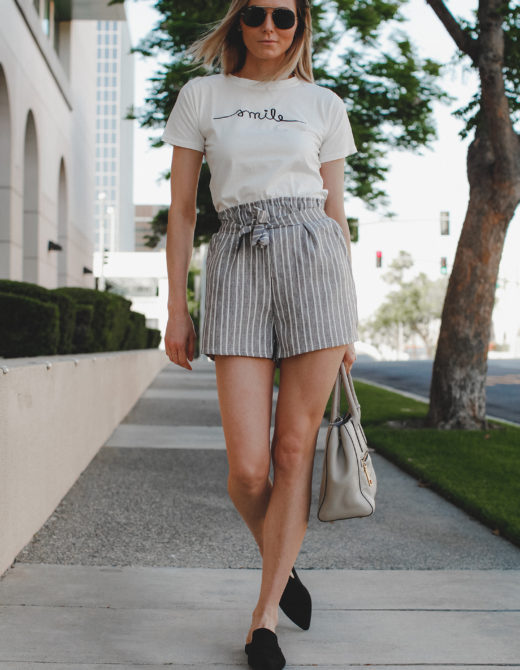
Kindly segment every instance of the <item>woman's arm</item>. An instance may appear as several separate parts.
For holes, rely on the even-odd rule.
[[[187,303],[187,279],[193,248],[193,240],[196,221],[196,198],[203,153],[192,149],[174,146],[171,169],[171,204],[169,210],[166,243],[166,254],[169,290],[168,301],[168,323],[165,336],[165,345],[166,353],[172,361],[188,369],[192,369],[187,359],[193,360],[194,352],[195,334]]]
[[[344,210],[344,158],[322,163],[320,171],[322,176],[324,188],[328,190],[327,198],[324,206],[326,214],[338,222],[342,229],[346,240],[348,252],[352,263],[350,232]],[[352,366],[356,359],[356,355],[354,342],[348,344],[347,348],[344,355],[343,361],[347,373],[351,371]]]
[[[344,209],[344,157],[336,160],[326,162],[321,164],[320,172],[323,180],[324,188],[328,190],[327,198],[325,204],[325,210],[326,214],[337,221],[342,228],[347,244],[349,255],[352,261],[350,233]]]

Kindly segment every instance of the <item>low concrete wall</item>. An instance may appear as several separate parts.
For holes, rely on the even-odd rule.
[[[16,556],[48,518],[85,468],[157,374],[169,362],[163,350],[147,349],[130,351],[19,359],[0,359],[0,575],[7,570]]]

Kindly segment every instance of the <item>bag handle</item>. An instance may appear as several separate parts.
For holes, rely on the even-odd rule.
[[[360,423],[361,415],[361,408],[355,392],[354,384],[350,372],[347,373],[344,363],[342,362],[335,381],[333,398],[331,406],[331,414],[330,423],[334,423],[340,416],[341,383],[345,391],[349,407],[350,414],[356,421]]]
[[[348,401],[350,412],[359,423],[361,419],[361,407],[356,395],[353,380],[350,372],[347,373],[344,363],[342,361],[340,368],[340,372]]]

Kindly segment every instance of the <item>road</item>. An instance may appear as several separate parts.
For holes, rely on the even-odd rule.
[[[365,355],[359,355],[352,369],[353,378],[364,379],[421,396],[428,400],[432,372],[433,360],[399,361],[376,361]],[[520,359],[489,359],[488,364],[488,373],[486,387],[486,413],[491,416],[520,424]]]

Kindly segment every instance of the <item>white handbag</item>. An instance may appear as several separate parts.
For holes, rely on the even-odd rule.
[[[329,425],[327,431],[318,509],[318,520],[326,522],[343,519],[368,516],[374,512],[377,481],[368,448],[366,437],[360,423],[361,411],[350,373],[347,373],[342,361],[335,383]],[[341,384],[344,387],[350,409],[341,417],[340,412]]]

